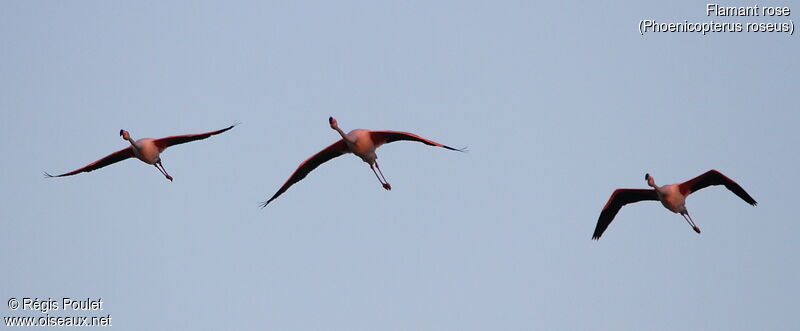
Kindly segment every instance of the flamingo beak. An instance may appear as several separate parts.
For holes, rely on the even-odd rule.
[[[122,128],[119,132],[119,135],[122,136],[123,135],[123,131]]]
[[[333,124],[335,120],[334,119],[333,117],[329,117],[329,124]]]
[[[646,179],[647,181],[650,176],[649,173],[646,173],[645,177],[645,181]]]

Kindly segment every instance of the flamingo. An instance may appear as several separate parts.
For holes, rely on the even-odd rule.
[[[167,148],[171,146],[208,138],[208,137],[225,132],[233,128],[237,123],[220,130],[197,134],[178,135],[155,139],[151,138],[144,138],[134,141],[127,130],[120,130],[119,135],[131,145],[83,167],[60,175],[51,175],[45,171],[45,176],[49,178],[69,176],[84,172],[90,172],[121,161],[130,158],[135,157],[144,162],[155,166],[169,181],[173,181],[173,177],[168,174],[161,161],[160,154]]]
[[[749,204],[754,206],[758,203],[738,184],[718,171],[712,169],[690,180],[681,183],[662,186],[657,186],[653,178],[649,173],[645,175],[646,182],[653,189],[637,189],[621,188],[614,191],[600,214],[592,239],[598,240],[623,205],[646,200],[656,200],[661,202],[665,208],[675,213],[681,214],[695,232],[700,233],[700,228],[694,223],[685,206],[685,200],[691,194],[706,187],[716,185],[722,185]]]
[[[402,140],[416,141],[432,146],[440,147],[450,150],[464,152],[466,148],[458,149],[454,148],[426,139],[411,133],[398,131],[377,131],[361,129],[355,129],[346,134],[338,127],[338,122],[333,117],[329,117],[329,123],[331,128],[339,133],[342,138],[325,148],[321,151],[302,162],[287,180],[270,199],[260,204],[261,208],[265,207],[283,193],[290,187],[304,178],[313,170],[322,164],[334,158],[347,153],[352,153],[359,157],[368,164],[384,189],[391,190],[391,186],[383,175],[377,162],[376,149],[384,144]]]

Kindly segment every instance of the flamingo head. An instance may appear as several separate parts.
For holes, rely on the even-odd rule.
[[[655,183],[653,178],[648,172],[645,176],[645,178],[647,182],[648,185],[652,187],[655,187]]]
[[[128,131],[120,129],[119,135],[123,137],[123,139],[128,140],[130,139],[130,136]]]
[[[329,123],[332,129],[336,129],[334,128],[338,127],[338,123],[335,118],[331,117],[329,117]]]

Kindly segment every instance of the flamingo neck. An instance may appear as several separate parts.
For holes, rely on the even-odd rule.
[[[136,141],[130,137],[127,137],[126,140],[129,141],[132,146],[135,150],[139,150],[140,148],[140,147]]]
[[[338,126],[334,126],[333,129],[337,131],[344,140],[350,143],[354,143]]]

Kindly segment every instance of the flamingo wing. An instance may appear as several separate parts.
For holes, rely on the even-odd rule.
[[[715,185],[724,185],[729,190],[748,203],[755,206],[757,203],[739,184],[727,177],[720,172],[712,169],[688,181],[679,184],[680,192],[686,196],[701,189]]]
[[[90,172],[98,169],[121,161],[130,158],[134,157],[134,153],[132,147],[129,147],[122,149],[94,162],[76,170],[56,176],[45,173],[46,177],[61,177],[74,175],[83,172]]]
[[[383,144],[404,140],[421,142],[427,145],[446,148],[446,149],[463,152],[466,149],[458,149],[432,141],[411,133],[398,131],[370,131],[371,137],[376,148]]]
[[[154,140],[154,142],[159,149],[159,151],[162,151],[168,147],[175,145],[191,142],[197,140],[205,139],[211,136],[223,133],[233,128],[237,124],[234,124],[226,128],[219,130],[203,133],[171,136],[157,139]]]
[[[657,193],[654,189],[617,189],[612,194],[607,203],[604,207],[598,219],[597,224],[592,239],[597,241],[607,228],[621,208],[624,205],[645,200],[659,200]]]
[[[261,203],[261,209],[265,207],[283,193],[290,187],[304,178],[313,170],[322,164],[330,160],[346,153],[350,152],[344,140],[341,139],[334,143],[302,162],[294,172],[273,196],[268,201]]]

